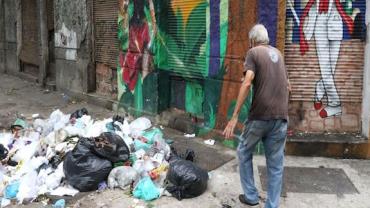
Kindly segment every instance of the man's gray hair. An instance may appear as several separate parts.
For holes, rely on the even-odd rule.
[[[251,42],[252,41],[256,44],[269,44],[269,38],[267,29],[261,24],[257,24],[250,30],[249,34],[249,38]]]

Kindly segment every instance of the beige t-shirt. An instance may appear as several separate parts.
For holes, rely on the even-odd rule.
[[[279,50],[269,45],[260,45],[249,50],[247,53],[244,65],[245,72],[249,70],[253,71],[255,75],[253,82],[253,97],[252,106],[250,111],[249,120],[264,120],[283,119],[288,120],[288,102],[289,98],[287,73],[283,58]]]

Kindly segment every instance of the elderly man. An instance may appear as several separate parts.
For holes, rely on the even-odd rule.
[[[254,183],[252,159],[254,149],[257,143],[262,140],[264,146],[267,166],[268,186],[268,194],[265,208],[272,208],[278,207],[282,185],[283,165],[285,142],[287,129],[289,85],[287,74],[282,55],[279,50],[269,45],[269,39],[267,29],[262,25],[258,24],[251,29],[249,36],[251,48],[247,53],[244,66],[245,68],[245,77],[239,92],[235,109],[232,118],[228,123],[223,133],[227,139],[232,137],[236,125],[238,120],[239,113],[245,99],[248,95],[251,85],[253,84],[254,95],[251,110],[243,132],[239,139],[239,145],[237,150],[239,159],[240,179],[244,194],[239,195],[239,200],[243,203],[251,206],[255,206],[259,205],[259,195]]]

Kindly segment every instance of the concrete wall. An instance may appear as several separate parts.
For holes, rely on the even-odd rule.
[[[115,100],[117,99],[117,70],[106,65],[101,63],[96,63],[96,93],[105,97]]]
[[[362,134],[368,138],[369,138],[370,130],[370,0],[366,0],[367,6],[366,16],[367,34],[366,43],[365,54],[364,75],[363,94],[363,98],[362,119]]]
[[[312,102],[304,101],[291,101],[289,105],[289,120],[290,118],[289,128],[297,132],[316,132],[318,133],[325,132],[341,133],[346,132],[358,132],[361,128],[361,103],[343,103],[341,107],[343,112],[341,116],[336,116],[324,119],[320,117],[319,112],[313,108]]]
[[[55,16],[55,47],[56,69],[56,83],[58,89],[67,89],[76,92],[87,92],[89,89],[89,72],[91,69],[92,52],[91,41],[91,28],[89,3],[89,0],[81,0],[77,1],[73,0],[54,0]]]
[[[5,53],[4,57],[5,59],[5,70],[9,73],[16,73],[18,69],[17,68],[17,43],[16,22],[17,10],[16,5],[16,1],[12,0],[3,0],[4,10],[4,15],[5,41],[4,45]]]
[[[4,49],[5,43],[4,45],[5,39],[5,35],[4,18],[4,1],[2,0],[0,0],[0,73],[4,73],[5,71],[5,47]]]

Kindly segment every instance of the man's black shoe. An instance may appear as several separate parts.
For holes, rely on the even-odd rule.
[[[247,201],[246,200],[243,194],[240,194],[239,197],[240,202],[247,205],[252,206],[256,206],[260,204],[258,202],[253,204]]]

